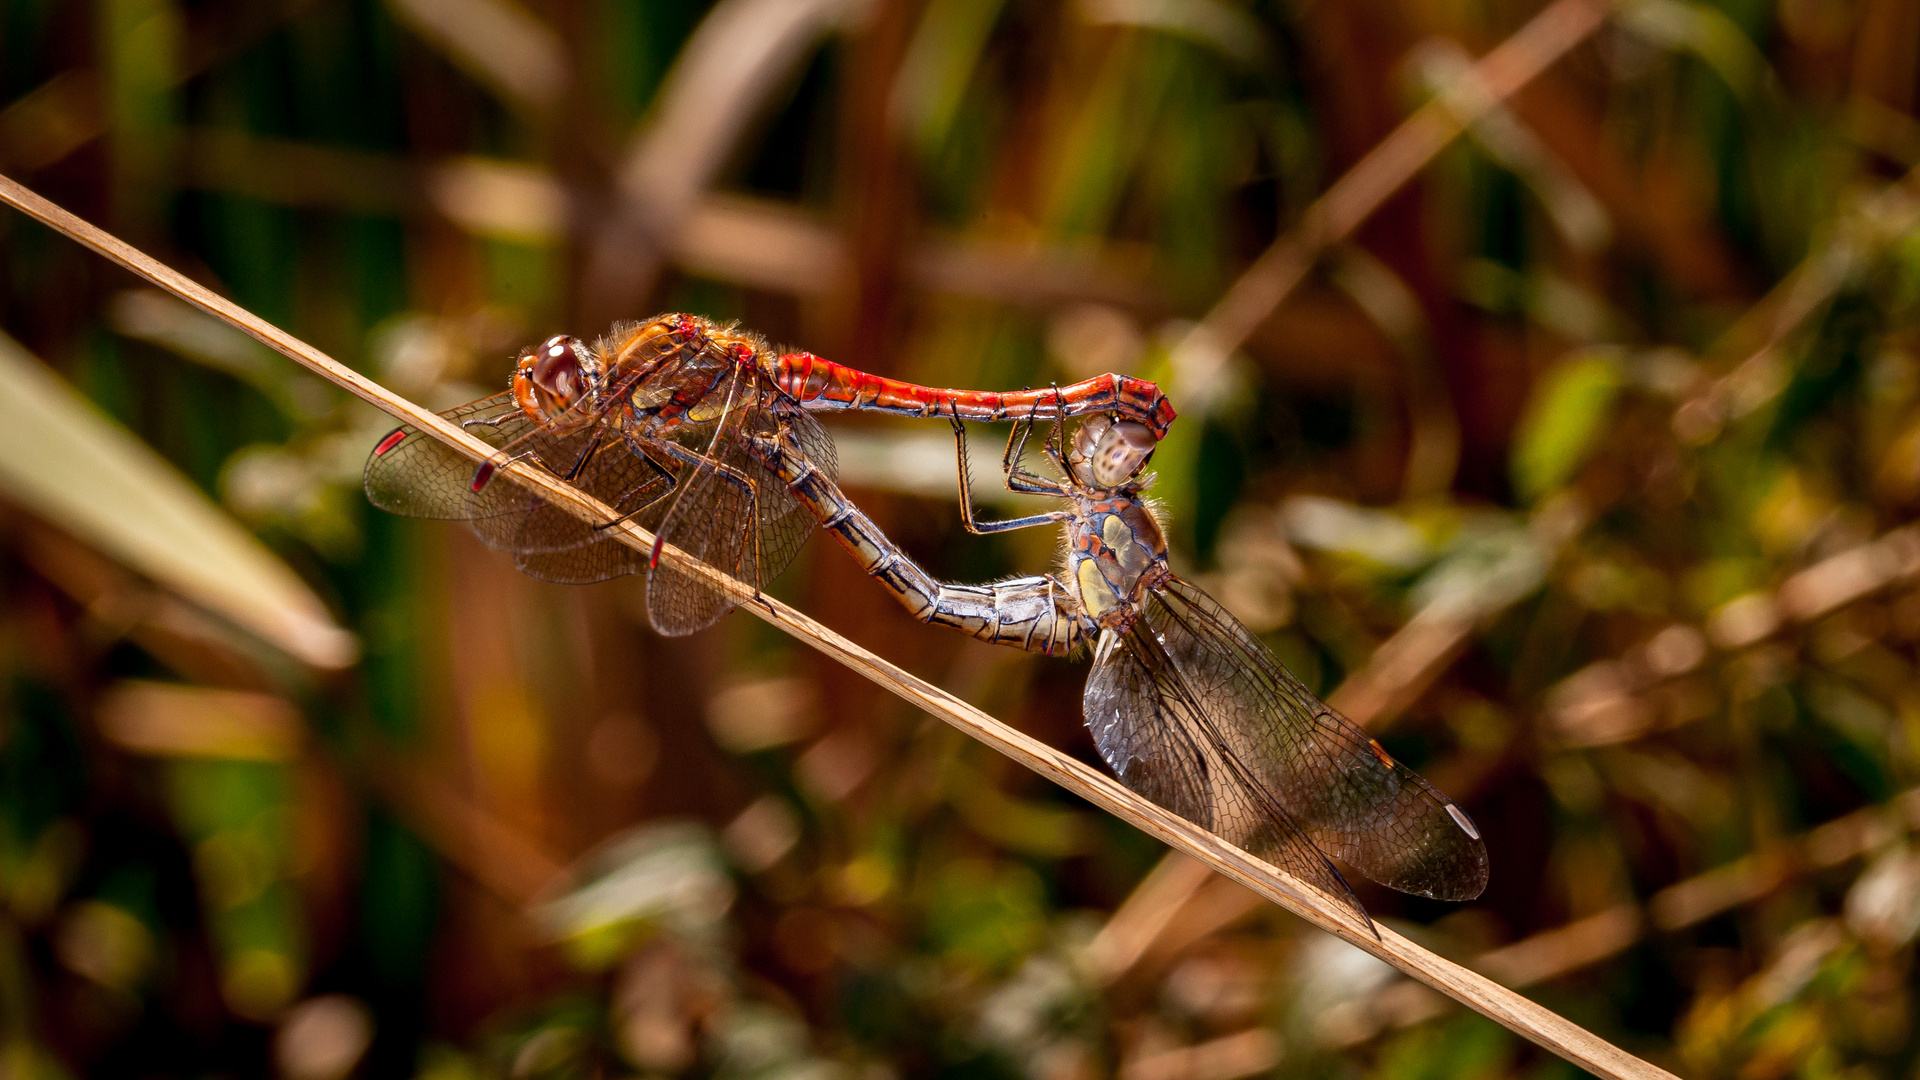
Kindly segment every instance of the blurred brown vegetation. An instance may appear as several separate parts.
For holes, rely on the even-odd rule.
[[[1687,1077],[1912,1076],[1920,821],[1920,405],[1920,8],[1902,0],[1634,0],[1587,19],[1584,4],[1407,0],[724,0],[713,7],[609,0],[0,0],[0,168],[413,398],[444,408],[498,387],[519,344],[671,309],[730,319],[841,362],[936,384],[1012,388],[1118,369],[1162,381],[1183,415],[1156,462],[1178,558],[1300,675],[1467,807],[1488,837],[1493,884],[1465,907],[1363,890],[1374,915]],[[1570,1068],[1206,873],[744,617],[681,641],[646,630],[637,581],[568,589],[529,581],[460,529],[384,517],[363,504],[358,467],[387,422],[252,343],[12,214],[0,221],[0,484],[0,1075],[902,1077],[1553,1076]],[[1091,761],[1078,707],[1085,663],[1043,660],[920,627],[828,543],[815,543],[776,590],[865,645]],[[835,427],[854,498],[936,572],[965,581],[1049,567],[1055,538],[961,533],[945,429],[853,417]]]

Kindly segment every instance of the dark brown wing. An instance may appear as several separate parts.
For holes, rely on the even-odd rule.
[[[1083,697],[1086,720],[1101,754],[1123,784],[1137,793],[1262,858],[1327,895],[1361,923],[1371,925],[1367,913],[1343,877],[1233,750],[1221,731],[1221,712],[1231,706],[1188,682],[1179,663],[1142,620],[1123,635],[1103,632]]]
[[[1450,799],[1391,757],[1364,732],[1308,691],[1233,617],[1193,585],[1174,578],[1148,595],[1141,620],[1161,644],[1184,685],[1202,705],[1208,731],[1316,847],[1382,884],[1412,894],[1450,900],[1469,900],[1481,894],[1488,877],[1487,857],[1476,826]]]
[[[473,461],[410,425],[395,429],[379,442],[369,457],[363,473],[363,486],[371,503],[379,508],[406,516],[462,521],[474,516],[471,485],[477,467]],[[439,415],[497,448],[524,437],[535,426],[508,392],[445,411]]]

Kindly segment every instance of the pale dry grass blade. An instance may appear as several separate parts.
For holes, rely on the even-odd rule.
[[[0,489],[11,499],[120,562],[314,667],[330,670],[351,665],[359,654],[356,638],[332,619],[322,601],[283,563],[154,450],[100,412],[92,403],[9,337],[0,334],[0,395],[12,405],[12,419],[0,428]]]
[[[1435,955],[1385,927],[1372,928],[1353,921],[1336,902],[1237,847],[1146,800],[1069,755],[1012,728],[948,692],[889,663],[801,613],[668,548],[662,555],[739,599],[746,610],[990,747],[1320,928],[1364,950],[1572,1062],[1601,1076],[1655,1080],[1672,1075],[1631,1055],[1547,1009],[1467,969]],[[393,415],[479,461],[492,449],[418,405],[351,371],[321,352],[5,178],[0,178],[0,199],[141,276],[220,317]],[[502,474],[589,520],[612,520],[610,509],[544,473],[514,463]],[[652,535],[624,523],[611,530],[625,543],[650,550]]]
[[[530,13],[508,0],[390,0],[389,6],[398,19],[439,48],[451,60],[516,107],[535,114],[547,112],[559,103],[569,78],[569,64],[560,36]]]

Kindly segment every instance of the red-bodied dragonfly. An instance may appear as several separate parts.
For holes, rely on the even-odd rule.
[[[485,544],[513,554],[520,569],[542,580],[579,584],[646,570],[650,621],[664,634],[687,634],[711,624],[733,606],[733,600],[699,576],[656,556],[667,543],[758,589],[785,569],[812,529],[812,518],[745,447],[749,439],[784,431],[790,444],[826,475],[834,474],[833,441],[804,409],[864,408],[917,414],[928,400],[965,416],[996,417],[1021,408],[1046,416],[1097,411],[1138,417],[1161,431],[1174,412],[1153,383],[1109,375],[1054,390],[1002,394],[936,390],[877,378],[801,353],[779,356],[758,336],[690,315],[671,314],[620,327],[593,344],[562,334],[519,354],[510,390],[441,414],[500,451],[480,467],[410,426],[394,430],[376,445],[365,468],[364,487],[374,505],[402,515],[470,521]],[[496,474],[509,459],[537,465],[608,505],[618,517],[656,532],[655,552],[637,552],[607,532]]]
[[[986,640],[1051,655],[1091,645],[1094,663],[1084,691],[1085,719],[1101,755],[1127,787],[1318,887],[1367,924],[1366,912],[1329,856],[1396,890],[1447,900],[1472,900],[1485,887],[1489,865],[1477,827],[1460,808],[1306,688],[1242,624],[1206,594],[1170,571],[1163,533],[1142,493],[1152,479],[1141,474],[1158,442],[1146,424],[1101,416],[1080,423],[1065,454],[1058,422],[1044,449],[1062,479],[1047,479],[1020,466],[1032,421],[1017,426],[1003,461],[1010,490],[1064,499],[1070,508],[1000,522],[975,521],[967,483],[965,431],[955,419],[964,524],[980,535],[1048,524],[1066,527],[1065,572],[972,587],[939,582],[893,545],[798,446],[784,437],[757,438],[754,451],[785,481],[804,507],[917,617]]]

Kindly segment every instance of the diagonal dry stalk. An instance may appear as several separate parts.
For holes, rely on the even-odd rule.
[[[1128,790],[1075,759],[1008,726],[944,690],[902,670],[788,606],[755,594],[749,587],[668,547],[663,556],[703,576],[758,616],[929,713],[1320,928],[1364,950],[1564,1058],[1602,1077],[1671,1080],[1672,1075],[1626,1052],[1522,996],[1426,950],[1384,926],[1373,930],[1351,920],[1335,902],[1272,866]],[[161,288],[227,322],[370,403],[480,462],[494,449],[418,405],[365,378],[316,349],[1,175],[0,200],[57,230]],[[542,471],[514,463],[502,469],[506,476],[586,519],[606,522],[617,517],[606,506]],[[625,521],[614,527],[622,542],[649,551],[654,537]]]

